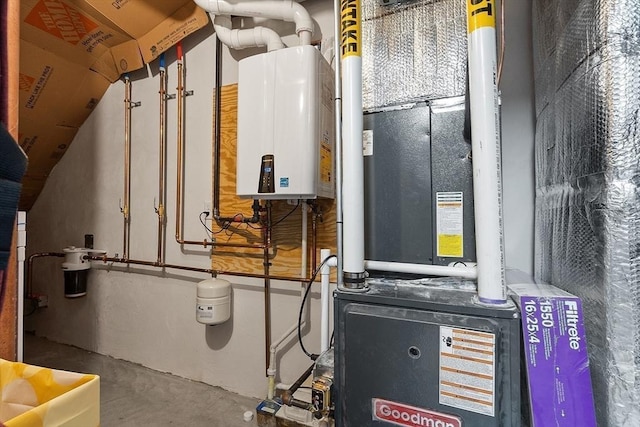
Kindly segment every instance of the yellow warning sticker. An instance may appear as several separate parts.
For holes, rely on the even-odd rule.
[[[464,255],[464,241],[463,237],[464,233],[463,226],[464,222],[463,207],[463,192],[438,192],[436,195],[437,207],[436,214],[437,242],[437,257],[443,257],[462,258]]]
[[[463,244],[462,235],[454,235],[438,234],[438,256],[445,257],[463,257]]]
[[[361,56],[361,13],[360,0],[341,0],[341,58],[346,58],[350,56]]]
[[[321,144],[321,145],[320,176],[321,181],[325,183],[331,183],[332,179],[332,153],[331,146],[326,138]]]
[[[478,29],[484,27],[489,27],[496,28],[496,21],[495,17],[496,11],[494,0],[467,0],[467,7],[468,29],[469,34]]]

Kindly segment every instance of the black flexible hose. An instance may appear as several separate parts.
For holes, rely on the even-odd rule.
[[[337,257],[336,255],[331,255],[324,259],[321,264],[317,267],[312,276],[308,284],[300,306],[297,330],[298,338],[302,351],[312,360],[316,360],[319,355],[308,352],[302,340],[301,326],[302,322],[302,316],[304,309],[305,303],[307,299],[311,289],[311,287],[322,267],[327,263],[329,259]]]

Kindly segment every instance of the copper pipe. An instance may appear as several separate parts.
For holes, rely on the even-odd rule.
[[[259,249],[264,249],[264,244],[252,244],[234,243],[220,242],[210,241],[205,239],[201,241],[177,240],[178,244],[193,245],[199,245],[205,247],[225,247],[236,248]]]
[[[265,335],[265,375],[268,376],[267,372],[270,365],[271,330],[271,309],[270,286],[270,269],[269,248],[271,245],[271,231],[272,225],[271,221],[272,207],[271,202],[269,199],[266,203],[266,221],[264,229],[263,227],[264,245],[264,261],[264,297]]]
[[[282,395],[282,399],[283,403],[289,406],[294,406],[305,409],[310,410],[312,409],[312,405],[310,403],[294,398],[293,395],[302,385],[306,380],[312,373],[315,366],[315,364],[312,364],[296,381],[289,389],[284,391]]]
[[[217,275],[228,275],[233,276],[253,278],[260,279],[264,279],[268,276],[261,274],[248,273],[240,272],[233,272],[221,270],[217,270]],[[285,281],[298,282],[302,280],[311,280],[305,278],[286,276],[275,276],[270,274],[268,277],[269,279]]]
[[[125,120],[124,124],[125,128],[124,153],[124,203],[121,209],[123,216],[123,258],[129,258],[130,236],[130,201],[131,183],[130,179],[131,165],[131,110],[132,106],[131,99],[131,82],[128,76],[125,76],[125,97],[124,101],[125,109]]]
[[[109,257],[105,255],[99,256],[87,255],[86,259],[97,261],[117,263],[125,264],[140,265],[159,268],[168,268],[189,271],[208,273],[214,275],[225,275],[243,277],[262,279],[264,279],[268,276],[262,274],[258,274],[239,272],[209,269],[171,264],[160,262],[138,260],[113,257]],[[305,278],[285,276],[277,276],[269,275],[269,279],[294,282],[299,282],[303,280],[309,281],[309,278]]]
[[[213,217],[217,219],[220,215],[220,165],[221,159],[220,155],[221,147],[221,96],[222,74],[222,43],[218,37],[216,37],[215,81],[215,113],[214,144],[214,168],[213,203]]]
[[[183,240],[183,217],[184,187],[185,151],[184,141],[185,133],[185,119],[184,112],[186,96],[192,94],[192,91],[185,91],[186,69],[183,64],[182,46],[178,43],[177,80],[177,92],[176,96],[177,102],[177,137],[176,142],[177,167],[176,188],[175,238],[176,242],[181,245],[196,245],[205,247],[212,246],[221,246],[221,244],[217,244],[206,240],[200,241]],[[232,246],[235,247],[254,247],[252,246]],[[263,249],[260,245],[259,249]]]
[[[163,257],[165,244],[164,240],[165,214],[165,198],[166,168],[165,164],[166,160],[166,118],[167,96],[166,89],[167,81],[166,72],[164,66],[164,58],[162,55],[159,62],[161,62],[159,74],[160,82],[160,87],[159,94],[160,96],[159,152],[158,207],[155,209],[158,216],[157,261],[159,263],[163,262]]]
[[[252,245],[252,244],[233,243],[219,242],[221,243],[215,242],[211,242],[210,246],[240,248],[261,249],[265,249],[269,250],[270,246],[266,246],[263,244]]]
[[[27,297],[32,294],[32,281],[33,273],[32,275],[33,262],[36,258],[45,257],[65,257],[65,253],[49,252],[43,252],[39,253],[35,253],[29,256],[27,262],[27,286],[25,290],[26,295],[24,296]]]
[[[176,242],[181,245],[196,245],[206,247],[210,246],[260,249],[264,249],[264,245],[260,245],[210,242],[206,240],[202,241],[183,240],[183,231],[184,173],[185,166],[184,141],[184,97],[191,95],[193,91],[185,91],[184,84],[186,77],[186,70],[183,66],[182,59],[182,48],[178,44],[178,77],[177,98],[178,126],[177,149],[177,183],[176,206]],[[221,103],[222,43],[217,39],[216,48],[215,94],[214,145],[214,168],[213,209],[212,216],[216,222],[246,222],[254,223],[258,222],[257,210],[254,210],[254,215],[249,219],[241,221],[236,221],[234,217],[224,218],[220,216],[219,200],[220,194],[220,151],[221,133],[220,129],[221,119]]]
[[[215,89],[214,98],[215,110],[213,134],[213,199],[212,214],[214,220],[219,224],[227,222],[237,222],[235,219],[237,215],[232,217],[223,217],[220,213],[221,154],[221,133],[222,111],[221,102],[222,96],[221,92],[222,84],[222,42],[216,37],[215,79]],[[254,200],[253,215],[250,219],[248,218],[240,222],[247,223],[255,223],[259,222],[258,216],[258,209],[255,207],[259,200]]]
[[[244,277],[263,279],[267,277],[267,276],[259,274],[248,273],[240,272],[233,272],[221,270],[217,270],[215,274],[222,275],[226,275]],[[273,280],[290,281],[295,282],[306,281],[310,281],[310,278],[305,278],[286,276],[276,276],[269,274],[268,278]]]
[[[185,93],[184,92],[184,69],[181,58],[177,63],[177,75],[178,81],[176,91],[177,89],[177,147],[176,151],[177,159],[177,165],[176,216],[175,238],[178,243],[183,244],[182,239],[182,220],[183,210],[182,206],[184,186],[183,180],[184,172],[184,113],[183,115]]]
[[[135,265],[139,265],[162,268],[167,268],[213,274],[218,273],[214,270],[195,267],[184,266],[164,263],[165,262],[158,262],[119,258],[115,257],[108,257],[105,255],[101,256],[97,256],[87,255],[85,258],[90,260],[101,261],[105,263],[109,262],[116,263],[130,264]]]

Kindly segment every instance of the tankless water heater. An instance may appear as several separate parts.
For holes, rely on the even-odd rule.
[[[237,165],[237,196],[258,199],[313,199],[319,197],[334,198],[334,159],[333,70],[318,50],[310,45],[282,49],[248,57],[239,62],[238,116]]]

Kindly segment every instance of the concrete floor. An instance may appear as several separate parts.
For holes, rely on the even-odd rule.
[[[177,426],[240,427],[257,426],[256,420],[247,423],[243,419],[244,412],[250,410],[255,414],[255,408],[259,402],[255,399],[245,397],[212,386],[152,370],[136,364],[89,352],[78,348],[56,343],[28,334],[25,338],[25,363],[76,372],[98,374],[101,382],[101,427]]]

